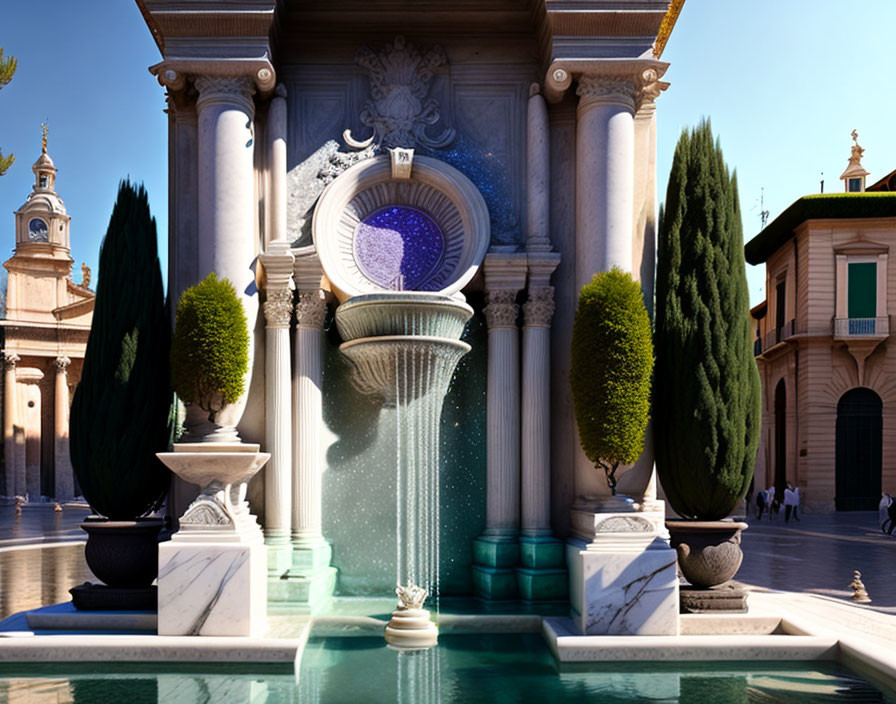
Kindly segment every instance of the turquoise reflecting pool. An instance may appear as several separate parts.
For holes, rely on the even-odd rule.
[[[442,636],[439,647],[428,651],[398,652],[385,647],[381,638],[311,638],[305,650],[297,676],[291,666],[266,666],[150,663],[89,665],[65,663],[38,666],[4,665],[0,668],[0,702],[72,702],[77,704],[174,702],[195,703],[229,702],[327,704],[469,704],[597,702],[605,704],[648,702],[671,704],[793,704],[833,702],[894,702],[868,683],[833,662],[752,663],[622,663],[558,669],[539,635],[505,636]]]

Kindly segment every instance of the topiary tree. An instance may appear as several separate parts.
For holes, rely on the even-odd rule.
[[[3,58],[3,50],[0,46],[0,89],[8,84],[12,79],[17,67],[17,59],[10,56]],[[0,150],[0,176],[4,175],[14,162],[15,158],[12,153],[4,157]]]
[[[169,363],[170,335],[157,250],[156,227],[144,188],[122,181],[101,250],[94,312],[81,377],[72,401],[70,421],[70,448],[72,465],[85,498],[95,512],[114,520],[132,520],[159,508],[168,490],[170,472],[154,455],[168,449],[170,434],[170,414],[172,399]]]
[[[656,466],[669,503],[682,517],[715,520],[726,517],[743,497],[752,479],[760,428],[760,385],[754,357],[736,176],[730,176],[718,142],[714,141],[709,120],[682,135],[676,147],[659,232],[656,298],[656,345],[657,355],[654,400]]]
[[[213,271],[202,281],[183,292],[177,308],[175,329],[171,351],[172,376],[175,391],[184,403],[197,405],[209,414],[211,422],[226,405],[235,403],[244,393],[244,377],[248,367],[249,334],[245,313],[231,282],[225,278],[219,280]]]
[[[599,273],[581,290],[573,329],[570,379],[576,419],[581,444],[587,457],[604,471],[612,494],[616,493],[616,472],[620,464],[634,463],[642,452],[649,412],[651,375],[653,366],[653,351],[650,320],[644,304],[640,285],[629,274],[614,268],[607,272]]]

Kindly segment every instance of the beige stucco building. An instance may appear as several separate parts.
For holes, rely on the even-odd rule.
[[[83,266],[81,284],[72,282],[72,259],[70,253],[70,219],[63,202],[55,190],[56,169],[46,150],[46,138],[41,155],[32,167],[35,177],[32,193],[15,213],[15,248],[13,256],[3,264],[8,271],[6,318],[1,321],[5,370],[3,377],[4,470],[0,484],[0,494],[27,497],[31,501],[39,500],[41,496],[69,500],[77,494],[68,451],[68,413],[72,392],[79,379],[93,312],[95,294],[89,288],[90,271]]]
[[[846,193],[805,196],[794,203],[744,247],[747,261],[752,264],[765,263],[767,300],[753,309],[757,332],[755,347],[763,388],[762,432],[756,468],[756,491],[774,485],[780,493],[788,480],[800,488],[803,504],[809,511],[875,510],[882,492],[896,493],[896,350],[889,345],[890,313],[896,310],[896,273],[888,265],[889,249],[896,246],[896,194],[889,191],[889,176],[866,189],[861,148],[856,141],[847,169],[842,176]]]

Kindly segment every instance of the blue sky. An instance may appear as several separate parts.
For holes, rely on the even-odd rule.
[[[658,162],[659,198],[662,202],[673,150],[681,130],[709,115],[728,162],[738,172],[746,238],[759,231],[759,191],[765,188],[765,206],[773,218],[797,198],[818,191],[822,171],[827,193],[843,190],[839,178],[849,155],[851,129],[857,129],[866,152],[864,163],[873,181],[896,167],[896,133],[891,124],[896,105],[886,68],[891,63],[892,30],[896,25],[896,3],[891,0],[749,0],[688,0],[662,58],[671,64],[665,78],[673,84],[658,100]],[[16,164],[0,181],[0,255],[5,260],[14,246],[14,210],[22,204],[34,180],[30,167],[40,152],[40,122],[50,120],[49,151],[60,171],[57,186],[72,218],[72,248],[77,267],[83,260],[94,269],[119,180],[127,175],[146,184],[161,234],[167,233],[167,128],[163,90],[146,70],[160,56],[133,0],[94,0],[85,4],[65,0],[20,1],[4,3],[0,41],[5,53],[20,59],[14,81],[0,91],[0,149],[17,154]],[[751,300],[761,300],[762,272],[758,268],[750,273]],[[164,265],[166,245],[164,235],[159,243]]]

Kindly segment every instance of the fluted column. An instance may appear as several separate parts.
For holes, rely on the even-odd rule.
[[[518,290],[512,289],[493,289],[487,291],[487,304],[484,309],[488,328],[487,433],[487,495],[486,534],[501,537],[515,537],[519,530],[520,444],[519,333],[517,323],[519,308],[515,302]]]
[[[526,268],[526,255],[492,253],[487,256],[484,264],[486,295],[486,304],[483,310],[488,328],[486,526],[484,532],[474,543],[474,583],[479,596],[491,599],[514,598],[518,592],[514,568],[519,558],[518,538],[520,521],[520,375],[518,315],[520,310],[514,299],[525,284]]]
[[[554,289],[548,285],[529,289],[528,299],[523,308],[524,316],[523,339],[522,453],[521,458],[522,491],[521,496],[522,520],[522,532],[524,536],[551,536],[550,515],[550,422],[550,374],[550,326],[554,311]]]
[[[72,361],[67,357],[61,356],[54,361],[55,371],[55,396],[54,400],[55,432],[54,448],[55,452],[55,489],[54,496],[57,501],[67,501],[74,498],[74,479],[69,450],[69,395],[67,371]]]
[[[324,292],[318,288],[299,288],[296,310],[295,359],[293,374],[293,396],[295,411],[294,447],[295,451],[295,482],[293,490],[292,538],[297,547],[312,546],[322,541],[321,427],[322,419],[322,328],[327,310]]]
[[[10,496],[16,495],[15,450],[15,438],[14,427],[18,421],[16,417],[17,399],[16,365],[21,359],[16,353],[7,350],[3,351],[4,370],[4,403],[3,407],[4,419],[4,435],[5,495]]]
[[[289,568],[291,562],[292,444],[292,423],[290,329],[293,310],[293,292],[291,286],[294,257],[286,240],[274,240],[260,257],[264,267],[266,298],[264,310],[266,320],[265,375],[265,449],[272,455],[265,468],[265,539],[270,548],[268,552],[269,570],[278,575]]]
[[[245,310],[250,331],[254,330],[258,309],[253,263],[256,253],[254,142],[254,81],[249,77],[222,77],[200,76],[193,81],[199,93],[196,105],[198,116],[198,251],[200,279],[212,271],[232,282]],[[250,333],[250,353],[245,382],[248,389],[253,366],[254,340]]]

